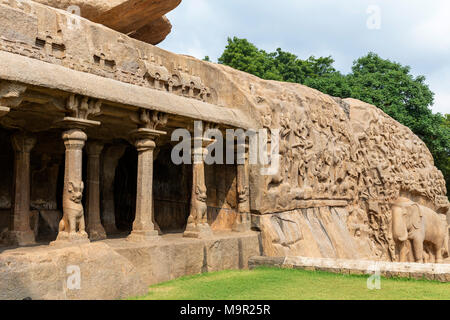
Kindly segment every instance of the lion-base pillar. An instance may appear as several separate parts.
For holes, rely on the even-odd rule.
[[[51,245],[69,243],[89,243],[88,235],[85,230],[84,211],[82,203],[84,184],[82,180],[82,156],[87,136],[81,129],[70,129],[62,133],[62,137],[65,145],[65,167],[64,178],[63,201],[63,219],[60,221],[58,237]]]
[[[205,170],[203,158],[207,151],[206,147],[214,141],[203,137],[193,138],[193,144],[194,144],[192,153],[193,159],[193,171],[192,190],[190,214],[183,237],[192,238],[207,238],[213,235],[211,228],[208,223],[207,218],[207,208],[206,199],[207,190],[205,180]]]

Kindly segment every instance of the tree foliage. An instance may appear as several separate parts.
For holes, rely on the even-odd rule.
[[[352,97],[377,106],[399,122],[407,126],[426,143],[435,160],[435,165],[443,172],[448,187],[450,187],[450,115],[433,114],[430,107],[433,103],[433,93],[425,82],[425,76],[413,76],[410,72],[410,67],[380,57],[372,52],[354,61],[352,70],[349,74],[343,75],[333,67],[334,60],[331,56],[316,58],[312,56],[305,60],[300,59],[295,55],[279,48],[274,52],[270,53],[259,49],[247,40],[234,37],[228,39],[228,44],[218,62],[252,74],[264,79],[300,83],[337,97],[346,98]]]

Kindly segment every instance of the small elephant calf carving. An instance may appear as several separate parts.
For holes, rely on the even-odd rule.
[[[83,208],[82,201],[84,185],[82,181],[76,183],[72,182],[68,182],[67,188],[64,195],[63,200],[63,217],[59,225],[59,232],[58,237],[59,239],[72,238],[77,236],[77,234],[81,238],[87,238],[88,236],[85,230],[84,210]]]
[[[448,242],[449,238],[447,221],[436,212],[426,207],[420,205],[406,198],[400,198],[392,203],[392,215],[393,237],[400,245],[400,262],[406,262],[408,251],[407,241],[411,241],[415,261],[422,264],[425,256],[424,251],[424,242],[427,242],[433,250],[437,263],[442,263],[444,255],[449,253]]]

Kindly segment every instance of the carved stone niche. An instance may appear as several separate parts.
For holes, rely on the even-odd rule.
[[[168,70],[161,64],[157,64],[153,56],[151,62],[144,60],[145,71],[143,76],[147,81],[151,87],[160,90],[166,90],[165,86],[168,82],[170,78],[170,74]]]

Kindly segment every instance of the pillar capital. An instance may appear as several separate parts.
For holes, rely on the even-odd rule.
[[[66,147],[66,150],[82,150],[87,140],[87,136],[82,130],[78,129],[71,129],[66,131],[62,133],[62,138]]]
[[[201,137],[195,137],[193,138],[192,139],[192,153],[193,163],[197,164],[202,163],[203,163],[204,158],[207,154],[208,152],[207,147],[216,141],[213,139]]]
[[[88,140],[86,144],[86,151],[89,157],[98,157],[100,156],[102,152],[104,147],[104,143],[102,141],[96,140]]]
[[[139,152],[143,152],[155,149],[156,145],[155,141],[159,136],[167,134],[165,133],[167,132],[144,128],[140,128],[131,132],[130,131],[130,135],[134,144],[138,151]]]
[[[13,148],[15,152],[26,153],[30,153],[31,151],[34,147],[36,143],[36,137],[27,133],[23,132],[19,132],[14,134],[13,134],[11,138]]]

